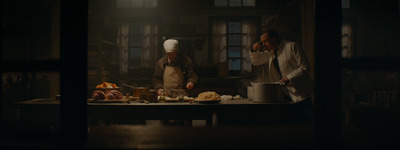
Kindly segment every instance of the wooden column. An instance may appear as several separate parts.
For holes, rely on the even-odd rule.
[[[322,148],[326,147],[333,148],[340,148],[341,144],[341,128],[340,126],[341,120],[340,116],[341,112],[341,40],[341,1],[337,0],[315,0],[315,20],[316,24],[315,37],[315,115],[315,134],[314,136],[318,147]]]
[[[60,59],[61,63],[60,76],[60,125],[61,139],[60,148],[65,149],[73,148],[74,149],[83,149],[86,143],[87,137],[87,101],[86,103],[87,95],[87,46],[88,14],[88,1],[84,0],[75,1],[61,0],[60,29]]]

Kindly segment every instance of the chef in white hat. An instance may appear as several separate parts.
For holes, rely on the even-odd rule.
[[[180,53],[180,49],[178,40],[172,39],[168,39],[163,44],[166,54],[167,55],[157,61],[153,78],[153,82],[154,88],[158,90],[158,94],[165,90],[177,90],[184,91],[184,95],[188,95],[186,91],[193,89],[195,84],[198,80],[198,77],[193,68],[193,64],[192,60],[188,57]]]

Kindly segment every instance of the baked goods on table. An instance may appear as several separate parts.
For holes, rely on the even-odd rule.
[[[116,90],[110,90],[106,92],[106,97],[108,100],[115,99],[122,99],[123,97],[122,93]]]
[[[118,91],[119,87],[116,84],[107,82],[103,82],[103,83],[96,86],[96,91],[95,89],[92,93],[92,98],[95,100],[119,100],[123,98],[122,92]]]
[[[118,86],[117,85],[113,83],[103,82],[103,83],[96,86],[96,89],[101,88],[99,89],[108,88],[118,88]]]
[[[207,91],[207,92],[200,93],[196,99],[194,100],[199,101],[210,101],[217,100],[221,100],[221,99],[220,95],[215,92],[211,91]]]
[[[92,98],[95,100],[104,100],[106,98],[106,94],[102,91],[98,90],[96,90],[92,92]]]
[[[184,96],[184,101],[194,101],[194,98],[192,97]]]
[[[95,100],[106,100],[104,99],[111,100],[119,100],[123,98],[123,97],[122,93],[116,90],[110,90],[105,93],[105,92],[98,90],[96,90],[92,92],[92,98]]]

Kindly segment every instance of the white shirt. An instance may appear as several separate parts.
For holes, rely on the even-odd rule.
[[[310,97],[313,91],[312,86],[312,80],[309,73],[310,69],[309,62],[304,52],[300,46],[294,42],[288,41],[282,39],[278,47],[277,54],[280,69],[283,77],[286,76],[291,82],[287,85],[285,87],[289,95],[294,102],[299,102],[305,99]],[[272,61],[276,57],[273,51],[267,52],[269,51],[260,52],[259,50],[254,52],[250,52],[251,61],[253,65],[260,65],[268,62],[269,68],[268,73],[269,81],[276,82],[280,80],[279,75]]]

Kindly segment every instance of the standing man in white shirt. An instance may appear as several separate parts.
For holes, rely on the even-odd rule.
[[[253,44],[250,54],[251,61],[253,65],[261,65],[267,63],[268,67],[268,80],[272,82],[278,82],[284,85],[283,91],[287,98],[288,99],[296,103],[303,101],[311,104],[311,95],[313,91],[312,86],[312,80],[310,74],[310,66],[309,61],[301,46],[294,42],[285,40],[279,37],[277,32],[273,30],[267,30],[260,36],[261,40],[258,42]]]

